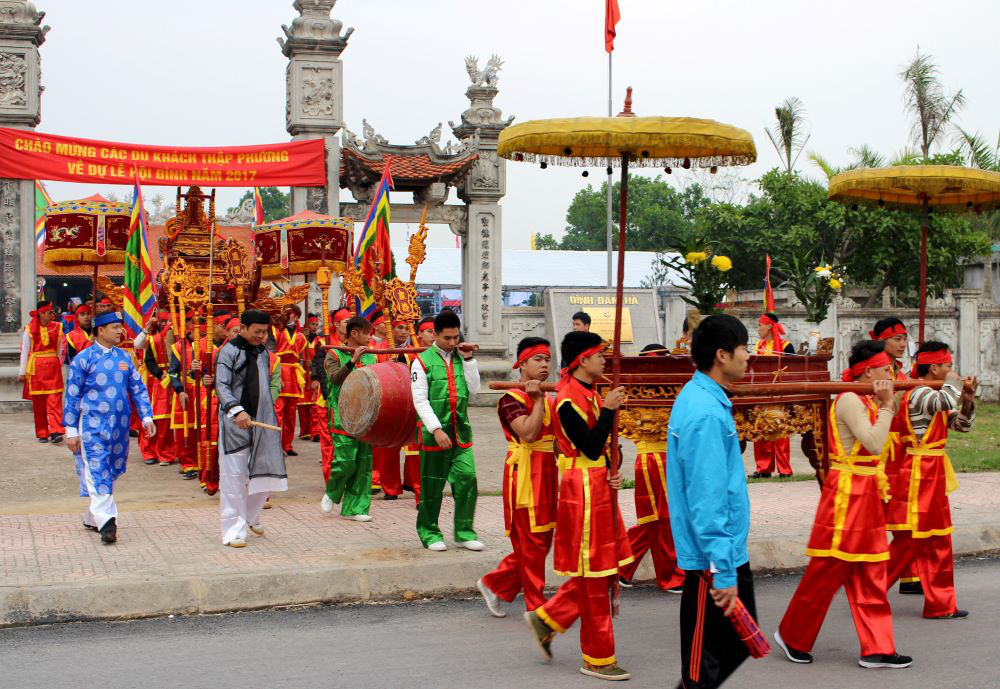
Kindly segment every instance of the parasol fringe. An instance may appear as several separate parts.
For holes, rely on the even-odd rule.
[[[752,154],[745,155],[724,155],[700,157],[684,157],[644,158],[637,156],[630,157],[629,167],[656,168],[668,167],[681,168],[686,159],[691,167],[703,168],[747,165],[755,162],[756,156]],[[556,166],[581,168],[606,167],[621,168],[621,156],[609,158],[600,156],[588,157],[568,157],[560,155],[513,152],[502,155],[502,157],[520,162],[534,162],[550,164]]]
[[[990,206],[1000,203],[1000,173],[956,166],[897,166],[893,168],[871,168],[849,171],[836,176],[830,181],[829,196],[835,200],[874,203],[882,202],[894,207],[919,205],[922,201],[921,195],[925,193],[931,206],[940,207],[969,205]]]

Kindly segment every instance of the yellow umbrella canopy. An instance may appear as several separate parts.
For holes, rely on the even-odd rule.
[[[622,115],[615,117],[584,117],[531,120],[505,129],[499,137],[498,155],[516,161],[541,162],[569,166],[621,165],[623,154],[629,154],[629,165],[643,167],[706,167],[750,164],[756,160],[756,150],[752,137],[746,130],[706,119],[679,117],[642,117]]]
[[[885,168],[867,168],[845,172],[832,177],[829,186],[829,198],[842,203],[863,203],[900,208],[920,208],[922,212],[919,311],[919,341],[924,342],[926,311],[927,246],[930,208],[959,210],[968,209],[978,211],[1000,206],[1000,174],[980,169],[946,165],[905,165]]]
[[[978,210],[986,209],[1000,204],[1000,173],[980,169],[946,165],[907,165],[885,168],[867,168],[845,172],[832,177],[829,186],[829,198],[846,203],[859,202],[874,203],[896,207],[919,206],[926,200],[932,208],[970,208]]]

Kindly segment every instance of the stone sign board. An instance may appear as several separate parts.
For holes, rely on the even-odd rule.
[[[592,319],[591,330],[611,342],[613,336],[615,305],[615,289],[578,289],[550,288],[545,291],[546,336],[553,344],[555,358],[559,358],[558,349],[564,335],[572,329],[572,315],[580,310],[588,313]],[[647,344],[662,343],[655,290],[643,289],[626,289],[623,294],[622,341],[622,350],[625,355],[636,354]],[[553,372],[559,368],[553,365]]]

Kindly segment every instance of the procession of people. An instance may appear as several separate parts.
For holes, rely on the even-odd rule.
[[[182,478],[197,479],[208,496],[219,492],[221,543],[238,549],[266,531],[261,517],[272,493],[288,489],[286,458],[295,455],[296,424],[299,440],[321,443],[322,510],[356,522],[372,522],[372,494],[393,500],[392,474],[416,494],[415,542],[432,552],[448,549],[439,518],[446,482],[454,502],[452,541],[461,548],[480,552],[487,547],[476,532],[477,474],[469,401],[481,388],[474,345],[462,342],[460,318],[450,309],[412,324],[392,321],[378,312],[366,319],[343,307],[330,312],[330,337],[295,305],[275,314],[249,309],[238,315],[222,310],[189,318],[184,338],[172,337],[169,314],[153,320],[134,340],[125,343],[121,315],[104,299],[77,305],[69,333],[53,316],[52,304],[40,301],[24,331],[21,368],[39,442],[65,442],[75,457],[81,496],[88,498],[82,524],[110,545],[121,537],[113,483],[125,471],[131,430],[138,426],[139,453],[147,464],[178,465]],[[615,497],[624,480],[609,443],[612,420],[628,399],[623,386],[597,394],[609,346],[578,313],[558,352],[563,365],[554,397],[541,389],[552,373],[553,346],[543,338],[525,337],[518,345],[512,368],[520,385],[501,394],[496,408],[507,449],[502,482],[504,528],[513,550],[475,583],[491,616],[506,617],[505,606],[523,593],[525,622],[544,659],[552,659],[554,638],[580,620],[581,673],[610,681],[629,679],[614,648],[614,610],[619,587],[630,588],[642,555],[651,552],[657,588],[680,596],[682,687],[719,687],[750,654],[729,618],[736,604],[757,618],[746,539],[751,529],[746,475],[727,387],[743,378],[749,357],[747,330],[738,319],[724,314],[703,318],[685,344],[697,371],[675,400],[664,442],[636,444],[636,524],[626,529]],[[948,344],[928,340],[917,347],[908,373],[903,370],[909,335],[900,319],[875,323],[870,338],[854,345],[842,381],[872,383],[872,394],[842,393],[832,401],[828,428],[831,457],[806,551],[811,560],[773,638],[792,663],[808,664],[832,597],[844,587],[860,641],[859,665],[868,668],[902,668],[914,662],[896,649],[889,592],[900,578],[917,583],[927,619],[961,619],[970,614],[956,603],[948,494],[958,486],[945,449],[949,431],[969,432],[975,418],[976,378],[960,378]],[[410,443],[386,452],[381,479],[373,481],[374,448],[346,431],[338,397],[352,372],[390,360],[408,367],[419,426]],[[753,477],[790,473],[788,439],[757,443]],[[757,356],[796,356],[775,313],[759,318]],[[567,579],[557,591],[546,592],[546,560],[551,553],[554,573]],[[899,393],[893,385],[908,378],[929,383]],[[642,356],[664,356],[667,348],[653,342]],[[198,444],[208,426],[208,447]]]

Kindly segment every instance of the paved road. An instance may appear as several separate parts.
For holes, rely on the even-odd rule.
[[[555,642],[555,662],[542,664],[514,605],[504,620],[489,618],[479,599],[388,605],[365,605],[114,623],[92,623],[0,630],[0,675],[3,687],[58,689],[96,683],[103,688],[267,689],[384,689],[392,687],[489,688],[507,686],[529,689],[603,686],[577,673],[579,657],[575,629]],[[915,656],[915,666],[906,670],[863,670],[857,667],[857,643],[844,596],[836,598],[816,648],[816,664],[796,667],[776,654],[762,661],[749,660],[729,686],[745,689],[792,687],[851,689],[1000,688],[997,621],[1000,609],[1000,559],[962,563],[957,568],[960,602],[974,612],[971,618],[956,623],[921,620],[919,599],[892,594],[898,650]],[[619,659],[634,675],[629,687],[673,687],[678,672],[677,597],[647,589],[624,591],[622,615],[616,623]],[[758,603],[766,630],[772,631],[797,584],[797,576],[758,579]]]

